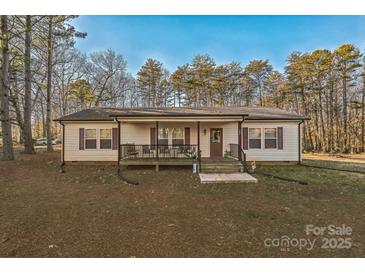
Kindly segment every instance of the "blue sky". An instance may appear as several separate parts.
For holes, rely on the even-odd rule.
[[[179,65],[189,63],[196,54],[208,54],[213,57],[217,64],[227,63],[233,61],[239,61],[243,66],[253,59],[269,59],[274,68],[282,71],[287,57],[292,51],[300,51],[304,52],[320,48],[334,49],[339,45],[345,43],[353,43],[365,51],[365,16],[81,16],[74,22],[79,31],[88,32],[86,39],[78,40],[77,47],[82,51],[87,53],[111,48],[124,56],[128,64],[128,71],[135,74],[143,64],[147,58],[155,58],[162,62],[167,69],[172,71]]]

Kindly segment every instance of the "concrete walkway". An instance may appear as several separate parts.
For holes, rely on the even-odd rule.
[[[257,179],[247,173],[201,173],[199,174],[201,183],[242,183],[253,182],[257,182]]]

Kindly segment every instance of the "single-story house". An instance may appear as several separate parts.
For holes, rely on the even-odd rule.
[[[199,169],[205,165],[214,163],[213,169],[219,163],[235,161],[244,165],[246,161],[285,162],[301,163],[301,124],[307,118],[291,112],[273,108],[251,107],[142,107],[138,108],[93,108],[84,110],[56,119],[62,126],[62,168],[67,162],[98,161],[109,161],[116,162],[119,170],[119,165],[155,165],[157,170],[160,165],[186,165],[196,163]]]

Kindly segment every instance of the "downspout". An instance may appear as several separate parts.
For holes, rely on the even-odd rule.
[[[240,127],[239,129],[240,131],[239,150],[238,149],[239,153],[240,157],[239,157],[241,162],[243,166],[243,172],[247,172],[246,155],[243,150],[242,143],[242,124],[243,124],[245,120],[245,116],[242,116],[242,119],[240,123]]]
[[[301,152],[302,154],[301,149],[301,124],[305,122],[304,121],[303,119],[302,121],[298,123],[298,164],[301,164],[302,161],[301,156]]]
[[[156,171],[159,171],[159,163],[158,165],[159,159],[159,142],[158,138],[159,134],[159,121],[156,121],[155,130],[155,134],[156,150],[156,164],[155,169],[156,167]]]
[[[245,116],[242,116],[242,119],[240,123],[241,123],[241,127],[242,129],[242,124],[243,124],[245,120]]]
[[[200,142],[200,121],[197,121],[197,140],[198,152],[197,150],[198,154],[198,173],[202,172],[201,171],[201,159]]]
[[[117,143],[118,147],[117,145],[117,177],[120,178],[121,178],[120,165],[120,130],[121,130],[120,126],[120,122],[117,118],[115,119],[118,125],[117,128],[118,128]]]
[[[242,162],[242,156],[241,152],[242,142],[242,124],[244,121],[244,116],[242,116],[242,120],[240,121],[238,121],[238,146],[237,150],[238,156],[239,161]]]
[[[60,124],[62,127],[62,144],[61,159],[60,172],[63,173],[65,172],[64,168],[65,166],[65,162],[64,158],[65,152],[65,126],[63,122],[61,121],[60,120]]]
[[[120,122],[116,116],[115,121],[118,125],[118,139],[117,137],[118,142],[117,155],[118,153],[117,166],[117,177],[122,180],[128,184],[134,185],[138,185],[139,184],[138,182],[123,176],[122,175],[120,167],[121,151],[120,152],[121,143],[120,145],[121,137],[120,139],[121,135],[121,120]]]

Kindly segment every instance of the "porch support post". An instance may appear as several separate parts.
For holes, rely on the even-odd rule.
[[[197,138],[198,152],[197,150],[198,154],[198,171],[201,172],[201,158],[200,143],[200,121],[198,121],[197,124]]]
[[[159,157],[159,143],[158,139],[159,129],[159,121],[156,121],[156,126],[155,126],[156,128],[155,133],[156,137],[155,135],[156,145],[156,171],[159,171],[159,163],[158,165]]]
[[[120,149],[120,142],[121,138],[120,133],[121,131],[120,122],[117,118],[118,129],[117,140],[118,145],[117,152],[118,156],[117,157],[117,174],[118,178],[121,178],[120,161],[121,156]]]
[[[242,129],[242,121],[238,121],[238,157],[239,161],[242,161],[241,149],[242,147],[242,138],[241,134],[242,130],[241,127]]]

